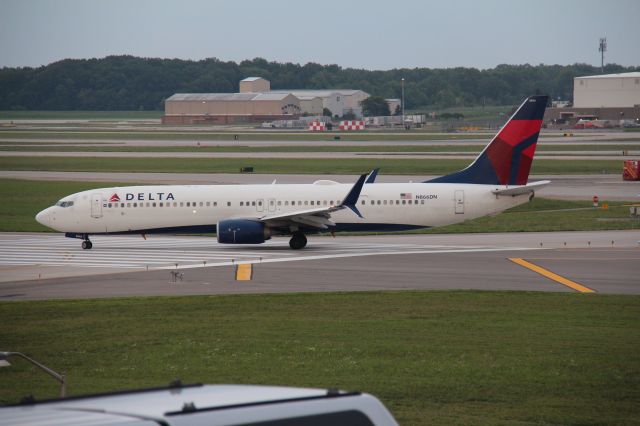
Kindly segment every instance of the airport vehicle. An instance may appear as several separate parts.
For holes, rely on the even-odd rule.
[[[372,425],[395,426],[397,422],[381,402],[372,395],[356,392],[344,392],[332,389],[323,389],[242,385],[182,385],[178,383],[166,388],[160,388],[58,399],[40,402],[28,402],[0,409],[0,425],[79,425],[142,426],[161,425],[166,426],[263,425],[324,425],[331,426]]]
[[[322,179],[311,184],[231,185],[166,185],[101,188],[77,193],[64,197],[57,204],[38,213],[36,221],[63,233],[68,237],[82,239],[82,249],[91,249],[90,235],[134,233],[143,234],[162,232],[217,232],[217,242],[232,244],[261,244],[275,235],[291,235],[290,248],[303,249],[307,243],[306,234],[327,231],[395,231],[447,225],[499,212],[526,202],[532,198],[535,191],[547,185],[549,181],[527,183],[548,96],[532,96],[527,99],[473,162],[461,171],[419,183],[365,183],[368,177],[364,173],[353,186]]]

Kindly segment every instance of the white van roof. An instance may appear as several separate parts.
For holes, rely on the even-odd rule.
[[[194,425],[255,424],[268,420],[275,421],[280,419],[330,413],[348,413],[371,421],[360,424],[397,424],[392,416],[376,398],[368,394],[342,392],[337,390],[272,386],[240,385],[177,385],[167,387],[51,400],[39,402],[30,402],[0,409],[0,425],[100,425],[131,426],[166,425]],[[325,424],[335,423],[335,419]]]

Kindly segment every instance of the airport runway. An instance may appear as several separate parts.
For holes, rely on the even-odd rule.
[[[0,300],[30,300],[39,299],[212,294],[343,291],[424,289],[468,289],[577,292],[576,288],[560,283],[509,259],[521,259],[593,291],[603,293],[640,294],[640,231],[604,231],[599,232],[527,233],[444,235],[393,235],[377,236],[311,237],[307,248],[301,251],[290,251],[287,238],[275,238],[262,245],[250,246],[219,245],[211,237],[150,236],[146,241],[138,236],[98,236],[93,238],[94,249],[86,252],[80,249],[78,240],[66,239],[58,234],[0,234]],[[240,263],[253,264],[254,274],[252,281],[235,281],[235,266]],[[182,274],[182,278],[173,283],[171,270]]]

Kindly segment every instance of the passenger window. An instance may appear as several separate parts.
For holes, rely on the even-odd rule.
[[[402,204],[405,205],[406,204],[406,200],[402,200]]]
[[[202,207],[203,206],[203,202],[199,202],[199,206]]]
[[[152,207],[156,207],[156,203],[154,203],[156,202],[152,203]]]
[[[387,200],[383,200],[383,205],[387,205]]]
[[[425,204],[425,200],[421,200],[421,204]]]
[[[159,207],[163,207],[163,203],[161,201],[159,204]]]
[[[241,200],[240,205],[241,206],[245,205],[244,204]]]
[[[366,204],[366,201],[364,200],[362,200],[361,204],[364,205]]]
[[[381,200],[377,200],[377,204],[380,205],[381,205]]]
[[[375,203],[374,199],[373,201],[372,199],[370,202],[371,205],[374,205]]]
[[[110,202],[108,205],[108,208],[111,208],[112,206],[112,205]]]
[[[184,205],[184,203],[182,202],[180,202],[180,207],[183,207]]]
[[[279,200],[277,203],[278,206],[281,206],[282,204],[281,200],[280,202]]]
[[[308,201],[304,201],[304,204],[305,206],[308,205]]]
[[[400,204],[399,203],[399,200],[396,200],[396,205]]]
[[[311,201],[310,204],[313,205],[314,205],[314,201]]]
[[[208,202],[210,201],[206,202],[206,206],[209,207],[210,206],[210,202]]]
[[[213,203],[214,207],[217,206],[217,202],[215,202]]]
[[[230,207],[231,206],[231,202],[227,202],[227,206]]]

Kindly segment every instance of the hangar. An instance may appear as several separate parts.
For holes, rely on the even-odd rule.
[[[632,108],[637,105],[640,105],[640,72],[632,72],[628,73],[588,76],[574,78],[574,98],[573,107],[578,108]]]
[[[297,119],[301,115],[322,115],[325,107],[335,116],[341,117],[350,112],[357,117],[362,117],[361,101],[370,96],[361,90],[340,89],[332,90],[271,90],[269,81],[260,77],[248,77],[239,82],[240,93],[177,93],[165,100],[165,113],[162,119],[163,124],[228,124]]]
[[[280,90],[270,92],[272,93],[290,93],[301,99],[303,98],[307,99],[316,97],[322,100],[322,108],[326,108],[331,111],[333,116],[341,117],[348,113],[352,113],[358,118],[362,118],[362,109],[360,102],[369,97],[369,94],[360,90],[346,89],[324,90],[299,90],[293,89],[291,90]]]
[[[299,117],[301,111],[299,98],[287,93],[209,93],[175,94],[165,100],[165,114],[162,119],[163,124],[224,124],[245,123],[283,119],[291,119]]]
[[[593,116],[603,120],[610,120],[614,125],[623,120],[635,120],[640,119],[640,72],[574,77],[573,107],[547,108],[545,115],[545,121],[559,120],[563,121],[567,120],[570,122],[584,116]]]

